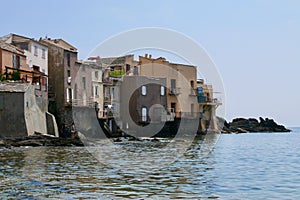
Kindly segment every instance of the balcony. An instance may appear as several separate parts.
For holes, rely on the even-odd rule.
[[[181,92],[180,88],[176,87],[177,88],[171,88],[169,91],[169,95],[179,95]]]
[[[212,100],[212,98],[208,98],[205,96],[198,96],[198,102],[199,104],[212,105],[221,105],[222,103],[221,99],[217,98],[213,98]]]
[[[80,107],[87,107],[94,108],[95,106],[95,100],[94,102],[93,98],[92,98],[85,100],[81,99],[77,99],[67,100],[68,101],[64,104],[67,106]]]
[[[109,74],[110,77],[123,77],[121,76],[125,75],[125,71],[123,70],[113,70],[115,71],[110,71]]]

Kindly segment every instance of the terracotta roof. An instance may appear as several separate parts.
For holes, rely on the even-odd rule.
[[[24,51],[15,46],[2,41],[0,41],[0,48],[14,53],[19,54],[24,54]]]
[[[29,87],[30,83],[26,83],[10,82],[0,82],[0,92],[25,92]]]

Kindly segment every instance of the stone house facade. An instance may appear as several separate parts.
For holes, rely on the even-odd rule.
[[[23,50],[20,49],[12,45],[2,41],[0,41],[0,74],[4,75],[6,72],[10,72],[13,70],[6,70],[6,66],[7,67],[14,69],[20,69],[25,70],[27,69],[26,64],[26,57]]]
[[[113,112],[115,116],[118,115],[120,108],[120,104],[118,96],[120,92],[118,86],[123,80],[123,76],[129,76],[134,74],[134,70],[137,68],[138,62],[134,60],[134,55],[127,55],[119,57],[114,57],[100,58],[97,62],[102,66],[103,94],[103,107],[99,109],[105,114],[102,118],[111,117],[107,115],[109,109]]]
[[[160,57],[155,59],[150,55],[146,55],[144,56],[139,56],[138,75],[142,76],[151,77],[166,78],[167,96],[167,101],[168,103],[167,108],[168,112],[174,113],[177,118],[196,118],[198,117],[197,113],[199,112],[198,107],[197,96],[196,92],[197,86],[197,71],[195,66],[189,65],[179,64],[167,62],[165,58]]]
[[[73,121],[72,116],[72,101],[74,97],[74,89],[75,85],[74,81],[77,73],[80,67],[80,63],[77,62],[78,52],[76,48],[65,41],[61,39],[44,38],[39,41],[40,42],[48,47],[48,88],[49,108],[49,112],[53,113],[57,120],[59,128],[64,124],[69,129]]]
[[[36,88],[45,93],[44,96],[45,98],[47,95],[47,86],[48,82],[47,78],[48,72],[48,50],[47,46],[32,38],[30,38],[23,36],[14,34],[10,34],[0,38],[0,40],[5,41],[5,42],[13,45],[24,51],[24,55],[26,56],[26,69],[28,72],[23,71],[23,74],[26,74],[26,81],[28,81],[37,86],[36,87]],[[33,73],[28,73],[32,71]]]

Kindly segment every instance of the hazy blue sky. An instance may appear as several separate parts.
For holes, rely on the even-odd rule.
[[[133,28],[154,26],[176,30],[194,39],[206,49],[216,64],[223,78],[227,100],[226,106],[227,120],[238,116],[245,117],[257,117],[261,116],[274,118],[279,122],[289,126],[300,125],[300,94],[299,90],[300,82],[300,1],[283,0],[279,1],[272,0],[246,1],[216,1],[212,0],[202,1],[121,1],[73,1],[53,0],[29,1],[3,0],[1,4],[0,18],[1,22],[0,35],[5,35],[11,32],[37,38],[47,36],[53,38],[63,38],[78,48],[80,58],[84,59],[96,45],[111,36]]]

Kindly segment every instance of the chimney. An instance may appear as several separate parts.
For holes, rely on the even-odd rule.
[[[150,53],[149,56],[150,60],[152,57],[152,55]]]
[[[148,58],[148,54],[145,54],[145,58]]]

